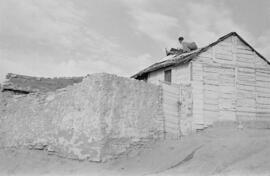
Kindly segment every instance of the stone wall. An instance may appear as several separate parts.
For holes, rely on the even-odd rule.
[[[161,95],[160,87],[139,81],[107,74],[94,74],[88,76],[80,83],[53,92],[22,95],[14,95],[8,92],[2,92],[0,96],[0,147],[27,147],[35,149],[41,149],[65,157],[76,159],[86,159],[92,161],[103,161],[114,157],[128,150],[129,147],[143,141],[162,137],[163,131],[163,121]]]

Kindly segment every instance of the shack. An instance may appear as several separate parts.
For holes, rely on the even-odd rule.
[[[147,82],[159,85],[165,83],[170,86],[183,84],[190,85],[192,92],[192,129],[201,129],[218,121],[235,121],[240,123],[244,121],[270,121],[270,64],[268,60],[257,51],[240,36],[236,32],[232,32],[223,36],[216,41],[202,48],[186,53],[170,55],[132,76],[132,78],[143,80]],[[169,106],[176,106],[176,102]],[[176,116],[174,118],[182,118]]]

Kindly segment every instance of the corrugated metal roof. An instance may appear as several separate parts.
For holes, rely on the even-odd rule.
[[[236,36],[244,43],[249,47],[251,48],[251,50],[255,52],[255,53],[269,64],[270,64],[270,62],[263,56],[258,52],[251,46],[239,35],[235,32],[232,32],[228,34],[224,36],[223,36],[216,41],[202,48],[197,49],[188,53],[185,53],[173,55],[168,56],[163,58],[161,61],[154,64],[139,72],[131,77],[136,79],[150,72],[152,72],[158,70],[162,68],[171,67],[169,66],[174,66],[186,63],[190,61],[200,54],[201,53],[207,51],[210,47],[214,46],[220,42],[232,36]]]

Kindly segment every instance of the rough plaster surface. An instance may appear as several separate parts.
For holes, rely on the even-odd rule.
[[[14,95],[7,93],[1,93],[0,98],[0,147],[27,147],[37,149],[47,150],[52,153],[65,157],[76,159],[95,161],[103,161],[115,157],[121,153],[127,151],[130,146],[139,144],[146,140],[161,137],[163,127],[162,124],[162,118],[161,92],[159,87],[139,81],[107,74],[94,74],[85,78],[81,83],[53,92],[38,94],[18,95]]]
[[[186,135],[190,134],[194,132],[194,130],[192,127],[193,117],[192,119],[193,103],[192,92],[191,85],[183,85],[182,83],[181,87],[180,92],[181,101],[180,118],[180,128],[182,135]]]

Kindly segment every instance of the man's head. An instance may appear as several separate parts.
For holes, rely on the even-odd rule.
[[[181,44],[184,39],[183,37],[179,37],[178,39]]]

